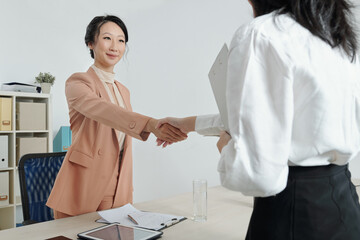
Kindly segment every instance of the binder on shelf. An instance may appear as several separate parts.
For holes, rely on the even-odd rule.
[[[41,87],[34,85],[17,82],[10,82],[8,83],[3,83],[1,89],[4,91],[9,91],[22,92],[39,93],[41,92]]]
[[[122,225],[134,227],[138,227],[157,231],[173,225],[182,221],[186,219],[186,217],[167,214],[148,212],[141,211],[137,209],[130,204],[127,204],[121,207],[100,211],[97,213],[102,217],[95,222],[105,223],[119,223]]]
[[[47,137],[17,137],[16,140],[16,153],[17,151],[16,158],[16,165],[18,165],[18,162],[23,155],[31,153],[44,153],[48,152],[47,145]]]
[[[12,98],[8,97],[0,97],[0,131],[11,131],[12,129]]]
[[[4,206],[9,205],[9,172],[5,171],[7,172],[0,172],[0,206]]]
[[[24,102],[17,102],[16,105],[16,118],[17,130],[46,130],[46,103]]]
[[[0,135],[0,169],[4,168],[8,168],[8,136],[6,135]]]
[[[71,130],[69,126],[61,126],[58,132],[53,141],[53,151],[56,152],[67,152],[67,151],[70,146],[72,142],[72,134]]]

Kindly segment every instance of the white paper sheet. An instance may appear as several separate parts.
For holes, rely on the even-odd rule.
[[[170,226],[186,218],[182,216],[178,216],[166,214],[157,213],[149,212],[144,212],[137,209],[130,204],[127,204],[121,207],[100,211],[97,213],[102,217],[95,222],[106,223],[119,223],[122,225],[145,228],[148,229],[159,230],[166,227]],[[130,215],[135,221],[135,222],[128,216]]]
[[[100,211],[98,211],[98,213],[101,217],[101,219],[97,220],[97,222],[106,223],[120,223],[121,225],[132,226],[136,226],[127,215],[133,212],[140,212],[139,210],[134,207],[130,204],[127,204],[121,207]]]

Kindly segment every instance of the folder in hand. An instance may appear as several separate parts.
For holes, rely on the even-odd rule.
[[[148,212],[141,211],[137,209],[130,204],[123,205],[125,206],[117,208],[100,211],[97,213],[102,217],[96,222],[109,223],[119,223],[127,226],[144,228],[154,230],[160,230],[167,227],[171,226],[177,223],[186,219],[186,217],[167,214]]]
[[[222,122],[224,125],[226,131],[229,131],[228,112],[227,110],[226,95],[227,69],[228,65],[228,56],[229,52],[228,48],[226,44],[224,44],[212,66],[210,70],[208,75],[215,99],[218,107]]]

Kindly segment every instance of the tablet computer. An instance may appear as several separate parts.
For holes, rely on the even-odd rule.
[[[125,226],[118,224],[110,224],[84,232],[78,234],[79,239],[98,240],[145,240],[156,239],[160,237],[163,233],[159,231],[156,231],[138,228]]]

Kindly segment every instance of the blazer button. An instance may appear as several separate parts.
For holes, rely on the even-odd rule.
[[[129,125],[130,129],[134,129],[136,125],[136,123],[135,122],[131,122]]]
[[[102,155],[102,150],[100,148],[98,151],[98,155]]]

